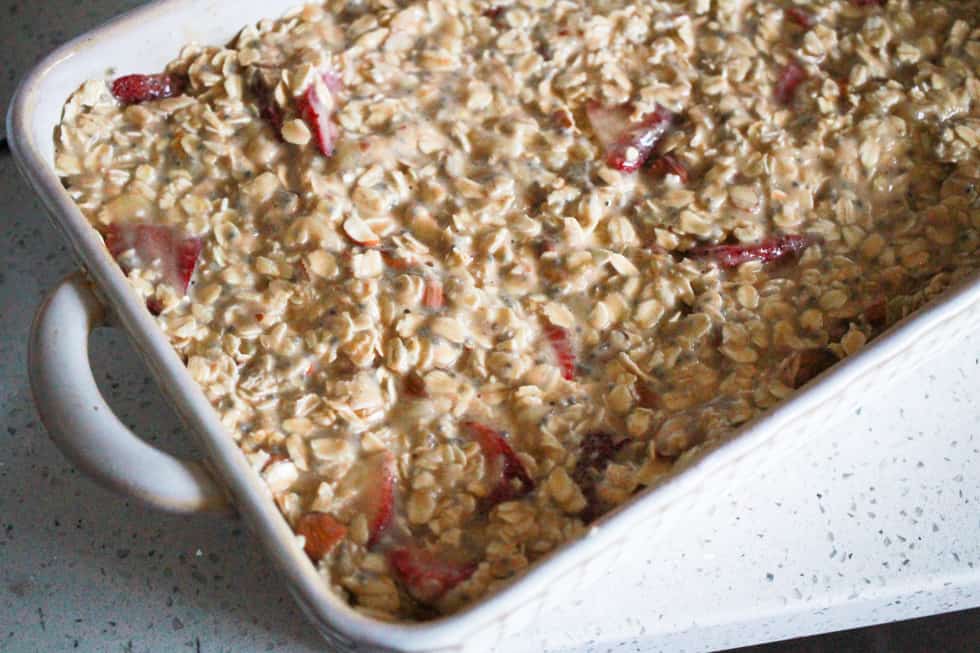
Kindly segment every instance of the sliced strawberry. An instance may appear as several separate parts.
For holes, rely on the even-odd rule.
[[[374,459],[369,461],[369,476],[365,490],[360,499],[359,504],[362,511],[368,518],[369,536],[367,544],[368,548],[374,546],[379,540],[392,521],[394,509],[394,496],[397,473],[394,455],[389,451],[374,455]]]
[[[129,105],[176,96],[182,94],[185,84],[184,79],[175,75],[162,73],[149,75],[141,74],[133,74],[120,77],[112,81],[111,90],[114,97],[124,104]]]
[[[333,155],[335,142],[339,133],[337,127],[331,120],[333,105],[324,101],[319,95],[316,84],[311,84],[298,101],[298,109],[300,116],[307,124],[313,132],[317,146],[321,153],[328,157]],[[322,73],[321,76],[328,91],[333,92],[340,89],[340,79],[332,73]]]
[[[442,283],[438,278],[430,277],[426,279],[422,302],[423,306],[436,310],[442,308],[444,304],[444,296]]]
[[[121,255],[130,249],[134,250],[141,264],[147,265],[156,260],[160,260],[163,281],[181,293],[185,293],[194,272],[203,244],[200,238],[185,236],[172,227],[162,225],[140,224],[110,224],[103,230],[103,238],[111,254],[118,260]]]
[[[152,315],[157,316],[161,314],[163,310],[164,306],[160,300],[154,297],[147,298],[146,305],[148,310]]]
[[[608,165],[624,172],[633,172],[643,165],[653,152],[657,144],[673,123],[674,116],[668,109],[658,105],[656,109],[635,122],[628,122],[633,110],[628,104],[614,107],[605,107],[595,102],[589,102],[586,108],[590,123],[597,136],[606,149],[606,161]]]
[[[599,432],[587,434],[580,445],[580,451],[576,466],[572,474],[572,479],[580,488],[588,503],[581,516],[584,521],[590,522],[601,515],[606,508],[596,491],[596,486],[602,479],[604,472],[615,455],[627,443],[626,439],[616,441],[610,434]]]
[[[790,7],[785,10],[785,15],[788,20],[805,29],[811,28],[815,22],[814,16],[807,11],[799,7]]]
[[[487,465],[486,475],[492,482],[494,487],[486,498],[486,508],[488,509],[499,503],[512,500],[528,494],[535,486],[534,481],[508,442],[500,432],[482,423],[468,421],[461,424],[464,430],[468,431],[479,443]]]
[[[176,273],[176,279],[180,282],[179,288],[186,292],[193,274],[203,246],[203,241],[199,238],[184,238],[178,242],[176,250],[176,258],[177,262]]]
[[[546,336],[550,342],[553,349],[557,357],[563,378],[567,380],[571,380],[575,377],[576,363],[576,356],[571,341],[570,334],[566,329],[550,324],[545,324],[544,331]]]
[[[388,561],[402,581],[410,595],[422,603],[433,603],[451,589],[469,578],[478,569],[475,562],[457,562],[436,554],[417,545],[409,545],[391,550],[388,554]]]
[[[789,61],[783,68],[780,73],[774,91],[774,96],[777,101],[783,105],[787,105],[791,103],[794,97],[797,87],[807,79],[807,74],[805,69],[796,61]]]
[[[689,180],[689,173],[685,165],[672,154],[668,153],[652,159],[648,169],[654,177],[662,177],[668,174],[673,174],[677,176],[683,184],[687,184]]]
[[[808,247],[811,243],[810,239],[801,235],[785,235],[768,238],[753,245],[720,245],[697,248],[692,252],[694,256],[714,259],[723,267],[736,267],[745,262],[755,260],[769,262],[777,260],[799,253]]]
[[[348,529],[328,513],[314,511],[302,515],[298,520],[295,530],[298,535],[304,536],[305,540],[304,550],[313,561],[317,562],[327,555],[346,535]]]

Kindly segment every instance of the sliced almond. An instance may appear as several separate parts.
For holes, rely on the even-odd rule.
[[[346,235],[354,242],[360,245],[368,247],[373,247],[380,244],[380,240],[378,236],[365,221],[356,215],[351,215],[344,221],[343,226]]]

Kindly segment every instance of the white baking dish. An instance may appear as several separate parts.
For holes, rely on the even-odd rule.
[[[64,45],[41,62],[26,76],[15,96],[8,118],[8,136],[20,170],[43,200],[57,226],[66,236],[88,274],[66,278],[40,309],[30,341],[30,379],[43,422],[66,455],[100,482],[159,507],[175,511],[237,510],[255,533],[305,612],[335,648],[362,651],[479,651],[530,623],[542,611],[580,593],[582,588],[635,546],[645,549],[703,495],[714,494],[831,426],[835,418],[849,414],[867,393],[881,391],[889,382],[980,323],[980,279],[975,279],[902,323],[765,416],[681,462],[671,476],[600,521],[589,536],[552,554],[507,588],[457,614],[421,624],[387,623],[364,617],[330,593],[301,549],[259,478],[222,427],[218,417],[91,228],[62,187],[53,169],[53,133],[65,100],[84,80],[126,72],[149,72],[161,69],[185,42],[223,43],[246,23],[281,14],[297,0],[250,0],[228,1],[160,0],[123,16]],[[110,314],[129,334],[174,407],[197,438],[205,457],[204,463],[181,460],[146,445],[115,418],[99,394],[87,361],[87,335]]]

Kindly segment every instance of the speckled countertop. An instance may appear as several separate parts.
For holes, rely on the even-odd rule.
[[[641,559],[619,565],[618,576],[543,618],[535,631],[499,647],[509,653],[552,651],[706,651],[980,605],[980,373],[980,333],[936,358],[930,368],[869,400],[851,419],[780,466],[692,516],[688,527]],[[104,492],[75,472],[50,443],[34,412],[26,380],[26,341],[31,316],[45,291],[75,267],[71,257],[16,171],[9,154],[0,154],[0,220],[4,252],[0,283],[0,651],[232,651],[326,651],[239,523],[225,519],[161,515]],[[0,108],[5,108],[16,79],[41,53],[138,2],[109,0],[80,3],[62,1],[44,3],[8,2],[0,6],[0,41],[7,47],[0,68]],[[94,337],[92,361],[104,393],[126,423],[173,452],[194,451],[119,332],[103,331]]]

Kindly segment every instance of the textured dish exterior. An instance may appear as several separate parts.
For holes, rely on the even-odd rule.
[[[231,37],[230,28],[284,11],[296,2],[195,3],[187,0],[166,0],[133,12],[60,48],[30,73],[13,102],[8,128],[18,165],[49,208],[55,222],[69,240],[179,412],[198,437],[214,468],[235,497],[236,504],[286,579],[297,600],[328,641],[339,650],[467,651],[484,649],[505,636],[523,629],[543,610],[568,600],[634,550],[648,547],[697,502],[705,500],[714,487],[728,487],[789,452],[854,410],[867,392],[878,391],[966,331],[980,327],[980,283],[976,280],[905,322],[759,420],[738,431],[730,440],[677,467],[679,472],[601,521],[599,527],[588,537],[556,553],[505,590],[454,616],[419,625],[387,624],[363,617],[330,594],[294,541],[291,533],[254,473],[222,429],[213,410],[130,289],[98,239],[60,185],[51,165],[51,135],[65,97],[85,79],[102,75],[107,67],[123,59],[134,69],[156,70],[186,41],[221,42]],[[751,465],[741,464],[744,457],[752,456]]]

